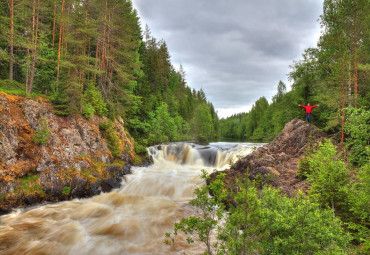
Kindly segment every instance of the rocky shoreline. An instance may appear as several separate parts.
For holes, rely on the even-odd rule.
[[[140,161],[135,153],[133,140],[125,129],[123,120],[119,118],[111,122],[106,118],[94,117],[88,120],[80,116],[61,117],[56,114],[50,102],[43,98],[31,99],[0,92],[0,213],[6,213],[14,208],[32,205],[45,202],[51,202],[93,196],[120,186],[123,176],[130,173],[131,165]],[[109,123],[109,128],[101,128]],[[115,156],[111,151],[114,146]]]
[[[304,192],[309,188],[305,181],[298,178],[297,174],[299,165],[299,160],[303,158],[305,150],[308,146],[315,147],[328,136],[326,133],[319,131],[317,127],[299,119],[294,119],[286,124],[282,132],[271,142],[258,149],[245,157],[239,160],[229,169],[222,171],[212,173],[208,183],[212,181],[221,172],[226,174],[225,181],[228,187],[232,187],[236,178],[240,178],[248,174],[249,180],[256,180],[261,185],[271,185],[280,188],[281,191],[289,196],[293,196],[296,191],[300,190]]]

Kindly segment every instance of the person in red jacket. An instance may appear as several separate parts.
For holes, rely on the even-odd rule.
[[[312,109],[319,106],[320,105],[317,105],[311,106],[308,102],[307,106],[301,105],[299,104],[300,107],[305,108],[306,112],[306,115],[308,123],[311,123],[311,113]]]

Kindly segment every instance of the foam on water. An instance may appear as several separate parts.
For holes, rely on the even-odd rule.
[[[17,211],[1,217],[0,242],[0,254],[7,254],[175,254],[202,254],[205,248],[200,244],[188,245],[184,236],[177,237],[175,249],[163,244],[165,232],[172,232],[174,222],[193,213],[193,209],[187,202],[192,199],[195,188],[203,183],[199,176],[203,168],[209,172],[215,169],[224,169],[241,157],[246,155],[260,144],[240,143],[211,143],[208,147],[189,143],[173,143],[173,144],[153,146],[148,149],[154,160],[154,164],[147,167],[133,167],[133,174],[126,176],[122,188],[87,199],[79,199]]]

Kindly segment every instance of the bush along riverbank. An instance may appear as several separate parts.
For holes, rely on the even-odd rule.
[[[330,140],[326,134],[318,130],[315,126],[297,119],[291,120],[274,140],[238,161],[229,169],[213,173],[209,176],[204,172],[202,176],[208,184],[195,190],[196,197],[190,202],[197,210],[197,215],[182,219],[174,225],[174,232],[166,234],[164,242],[176,248],[177,235],[181,232],[187,234],[189,243],[197,241],[203,242],[209,254],[370,254],[370,213],[369,209],[370,199],[370,134],[369,130],[370,112],[363,110],[353,110],[346,125],[347,141],[345,148],[341,148],[340,143]]]

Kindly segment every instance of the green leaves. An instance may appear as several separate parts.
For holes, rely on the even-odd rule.
[[[289,198],[281,194],[278,190],[271,188],[263,188],[261,196],[261,203],[262,209],[261,213],[262,225],[264,230],[268,232],[268,236],[261,240],[265,251],[271,254],[318,254],[321,252],[332,254],[345,253],[345,249],[350,240],[350,235],[344,231],[341,225],[341,221],[333,215],[331,211],[326,209],[322,209],[319,204],[311,201],[301,193],[295,198]]]
[[[181,219],[174,227],[174,237],[167,233],[166,238],[168,244],[175,245],[175,236],[181,231],[188,236],[187,240],[189,244],[199,240],[207,245],[207,254],[276,254],[345,254],[351,238],[350,234],[343,229],[341,220],[333,215],[332,210],[324,208],[318,203],[312,201],[301,192],[296,197],[290,198],[283,194],[277,189],[270,187],[264,187],[260,192],[253,183],[246,178],[242,181],[236,180],[234,189],[235,193],[228,192],[223,183],[224,175],[220,173],[215,180],[208,185],[197,189],[195,193],[196,197],[191,202],[197,211],[196,215]],[[224,211],[223,203],[226,198],[234,200],[228,212]],[[210,242],[210,232],[217,229],[217,240]],[[203,171],[202,178],[210,177]]]
[[[46,118],[43,118],[41,124],[41,126],[39,130],[35,131],[35,133],[33,136],[33,140],[37,143],[44,145],[47,143],[48,137],[49,137],[51,133],[49,129],[48,128],[48,124]]]
[[[92,117],[95,113],[99,115],[99,116],[103,116],[107,114],[107,106],[104,100],[103,99],[102,95],[98,89],[97,89],[93,83],[90,83],[87,87],[84,92],[83,99],[83,115],[88,119]]]
[[[347,109],[347,113],[349,114],[349,118],[345,126],[345,133],[350,136],[346,140],[346,145],[350,150],[350,154],[349,158],[353,164],[360,166],[370,162],[370,110],[351,108],[353,107]]]
[[[226,193],[222,179],[226,176],[221,174],[217,178],[216,180],[209,185],[203,185],[202,187],[194,189],[196,197],[190,201],[190,204],[195,207],[196,215],[186,218],[182,218],[179,222],[174,224],[174,236],[178,235],[179,230],[188,235],[187,240],[189,244],[194,242],[194,238],[206,244],[208,254],[212,254],[212,244],[210,238],[211,231],[215,229],[224,212],[224,205],[220,201],[226,198]],[[205,180],[210,177],[209,176],[204,169],[202,172],[201,178]],[[167,240],[172,235],[167,233],[166,236]],[[214,195],[210,197],[209,192]]]
[[[326,207],[328,206],[334,210],[340,206],[346,200],[346,193],[344,188],[349,182],[349,172],[346,168],[345,163],[338,157],[336,148],[329,139],[323,143],[319,142],[319,150],[313,153],[308,160],[310,167],[310,172],[308,175],[308,181],[311,187],[309,194],[323,206]]]

